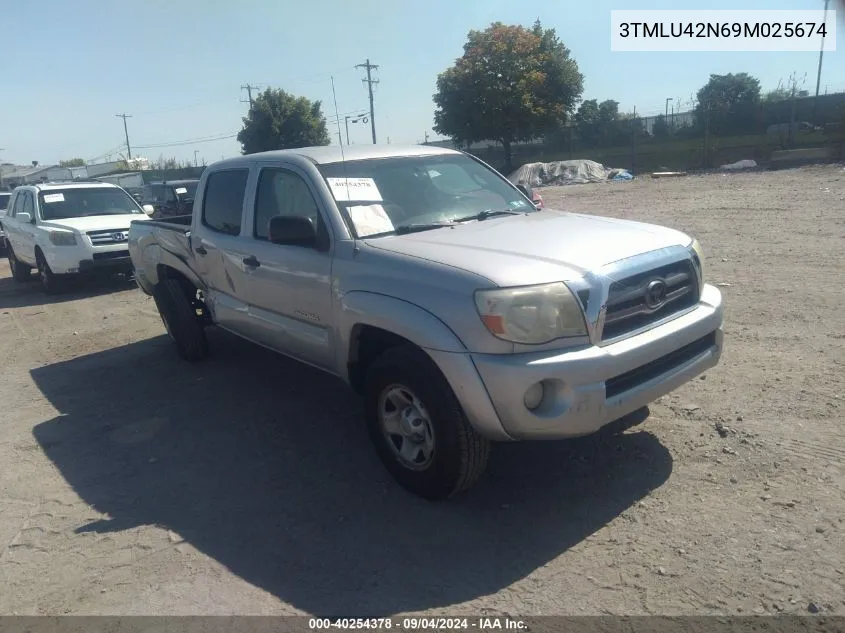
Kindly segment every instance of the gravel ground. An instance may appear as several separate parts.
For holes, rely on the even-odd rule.
[[[779,172],[700,176],[542,190],[548,205],[663,224],[696,234],[705,246],[708,280],[721,286],[726,302],[726,348],[720,366],[655,404],[630,427],[568,442],[497,446],[486,476],[469,494],[446,504],[427,504],[394,486],[375,459],[360,421],[360,403],[336,380],[221,333],[212,333],[213,357],[205,364],[187,365],[176,359],[151,300],[126,283],[111,283],[46,300],[35,285],[17,286],[0,263],[0,399],[4,410],[0,442],[0,614],[394,614],[420,612],[448,614],[700,614],[845,613],[845,472],[845,317],[844,304],[845,173],[841,165]]]

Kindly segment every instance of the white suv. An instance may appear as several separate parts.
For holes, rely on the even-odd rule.
[[[87,183],[49,183],[16,187],[2,222],[7,241],[7,254],[14,280],[27,281],[32,268],[37,268],[43,289],[50,294],[57,291],[67,276],[103,271],[131,273],[132,267],[128,252],[128,228],[132,221],[149,219],[135,199],[118,186],[103,182]]]

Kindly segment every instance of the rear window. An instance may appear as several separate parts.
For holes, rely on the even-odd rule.
[[[122,189],[115,187],[81,187],[79,188],[57,189],[39,192],[38,197],[41,219],[46,220],[52,220],[82,217],[135,214],[146,215],[134,199]]]
[[[11,194],[0,194],[0,211],[7,211],[9,203],[11,198]]]
[[[249,169],[233,169],[213,173],[208,177],[203,199],[202,218],[203,224],[214,231],[230,235],[239,235],[241,230],[242,212]]]

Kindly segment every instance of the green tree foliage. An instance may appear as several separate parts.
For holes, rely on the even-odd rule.
[[[665,116],[661,114],[656,117],[652,126],[652,133],[655,138],[660,139],[664,139],[670,135],[670,128]]]
[[[574,116],[574,120],[579,139],[588,147],[608,146],[616,144],[624,134],[626,126],[630,131],[630,124],[622,126],[622,120],[631,117],[621,117],[618,109],[619,103],[613,100],[606,100],[600,103],[594,99],[583,101]]]
[[[73,167],[80,167],[85,165],[85,161],[81,158],[71,158],[73,159],[63,160],[59,162],[59,166],[68,168]]]
[[[462,55],[454,65],[439,75],[434,100],[436,108],[434,130],[461,144],[490,140],[501,141],[505,152],[506,169],[512,169],[512,143],[537,138],[556,129],[568,119],[583,90],[583,77],[569,51],[560,40],[553,29],[545,29],[538,20],[531,29],[495,23],[483,31],[470,30]]]
[[[752,133],[757,126],[757,118],[761,97],[759,80],[746,73],[731,73],[724,75],[711,74],[709,81],[697,92],[696,119],[699,126],[703,126],[709,117],[709,129],[711,134],[716,135],[745,134]]]
[[[320,101],[311,101],[304,97],[296,97],[280,89],[268,89],[256,97],[247,117],[243,117],[243,127],[237,137],[245,154],[274,150],[328,145],[330,140]]]
[[[783,86],[779,86],[779,87],[766,93],[762,100],[766,103],[774,103],[784,101],[792,97],[792,92]]]

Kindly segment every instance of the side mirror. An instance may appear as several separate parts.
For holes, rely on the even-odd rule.
[[[25,224],[28,223],[32,223],[33,218],[31,214],[26,212],[18,212],[15,217],[18,221]]]
[[[153,205],[147,204],[143,204],[142,207],[145,213],[148,215],[152,216],[155,211]]]
[[[309,247],[317,247],[317,232],[310,218],[299,216],[277,216],[270,219],[269,227],[269,241],[276,244]]]

